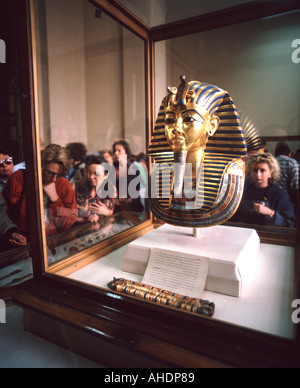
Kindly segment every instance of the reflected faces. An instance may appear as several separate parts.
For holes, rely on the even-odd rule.
[[[259,163],[254,166],[254,167],[251,174],[251,178],[256,188],[264,188],[268,187],[270,179],[272,178],[272,173],[268,164],[266,163]]]

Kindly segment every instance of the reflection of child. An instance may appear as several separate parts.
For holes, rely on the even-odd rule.
[[[78,216],[79,218],[83,218],[87,216],[88,214],[88,210],[89,202],[88,197],[85,196],[84,193],[82,193],[77,190],[76,191],[76,195],[78,211]]]
[[[89,218],[92,220],[98,221],[100,217],[94,217],[97,213],[101,212],[101,216],[105,216],[104,212],[107,210],[107,216],[112,215],[114,208],[114,204],[115,200],[106,198],[107,199],[100,199],[97,194],[94,198],[88,193],[81,193],[80,191],[76,191],[77,195],[78,217],[80,219],[84,219]],[[100,209],[103,209],[102,213]],[[112,212],[108,211],[112,209]]]
[[[82,182],[78,183],[75,187],[78,211],[78,222],[90,221],[91,222],[98,222],[103,217],[110,216],[113,214],[116,198],[116,189],[113,187],[108,194],[104,189],[108,180],[108,175],[104,167],[105,159],[100,157],[92,156],[86,161],[86,177]]]

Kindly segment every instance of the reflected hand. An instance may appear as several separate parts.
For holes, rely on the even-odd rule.
[[[262,215],[271,216],[271,218],[274,214],[274,210],[271,209],[267,207],[263,204],[259,203],[255,203],[254,202],[253,207],[254,212],[255,212]]]
[[[27,244],[27,240],[26,237],[18,233],[12,233],[11,238],[9,240],[10,243],[15,246],[25,246]]]
[[[55,182],[51,182],[50,184],[43,186],[43,190],[45,194],[49,197],[50,202],[54,202],[58,201],[59,198],[57,193],[56,188]]]
[[[96,214],[92,214],[88,216],[88,221],[89,221],[93,223],[97,223],[99,220],[99,216]]]
[[[102,203],[96,204],[98,203],[91,203],[89,207],[89,211],[94,214],[96,214],[100,216],[108,216],[112,215],[113,211],[114,210],[109,209],[107,206]]]

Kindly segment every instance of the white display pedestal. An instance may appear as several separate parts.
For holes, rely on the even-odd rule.
[[[260,239],[255,230],[251,229],[222,226],[201,229],[200,237],[194,237],[192,228],[179,227],[169,225],[165,225],[148,233],[129,244],[122,258],[122,271],[140,275],[144,275],[148,262],[150,256],[151,248],[157,248],[192,254],[201,257],[209,257],[210,263],[205,289],[206,290],[237,297],[241,297],[244,286],[251,271],[255,267],[260,248]]]

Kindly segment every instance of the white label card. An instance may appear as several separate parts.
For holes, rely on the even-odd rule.
[[[152,248],[147,268],[142,281],[143,283],[176,293],[190,297],[201,298],[205,287],[209,266],[209,258],[195,255],[161,249],[156,248]]]

